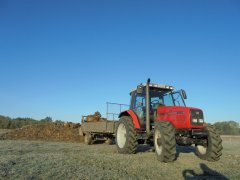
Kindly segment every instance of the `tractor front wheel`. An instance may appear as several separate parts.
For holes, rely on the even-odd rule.
[[[157,123],[156,121],[154,132],[154,144],[155,152],[159,161],[164,162],[171,162],[175,160],[176,156],[176,145],[175,134],[175,130],[171,123],[167,121],[158,121]]]
[[[217,161],[219,160],[221,155],[222,155],[222,152],[221,152],[223,148],[222,145],[222,140],[219,134],[214,127],[210,125],[206,125],[206,127],[205,128],[208,133],[207,144],[206,146],[198,145],[196,145],[196,155],[201,159],[209,161]]]
[[[122,116],[119,121],[116,128],[116,133],[115,140],[118,152],[124,154],[132,154],[136,153],[137,145],[138,144],[137,139],[137,134],[131,117],[127,116]]]

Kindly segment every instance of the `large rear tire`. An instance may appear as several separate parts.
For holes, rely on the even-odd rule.
[[[222,140],[219,134],[214,127],[210,125],[206,125],[205,128],[208,133],[207,144],[207,146],[197,145],[196,146],[196,155],[201,159],[209,161],[217,161],[219,160],[221,155],[222,155],[222,148],[223,150],[222,144]]]
[[[118,152],[124,154],[132,154],[136,153],[137,145],[137,134],[131,117],[127,116],[122,116],[119,121],[116,128],[115,139],[116,144]]]
[[[167,121],[159,121],[155,123],[154,136],[154,144],[155,152],[157,156],[157,159],[162,162],[171,162],[175,160],[176,158],[176,145],[175,134],[175,130],[171,123]]]

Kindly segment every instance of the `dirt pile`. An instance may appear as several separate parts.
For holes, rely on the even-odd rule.
[[[86,120],[84,121],[89,122],[97,122],[101,120],[101,116],[100,112],[96,111],[98,112],[96,112],[92,115],[90,115],[86,116]]]
[[[82,142],[83,138],[79,135],[79,130],[80,124],[70,123],[60,124],[62,123],[45,123],[47,124],[30,125],[17,129],[14,130],[5,134],[5,138],[8,139],[35,139],[48,140],[65,141]]]

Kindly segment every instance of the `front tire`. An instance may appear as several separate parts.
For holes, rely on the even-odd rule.
[[[154,144],[155,152],[157,156],[157,159],[162,162],[171,162],[175,160],[176,158],[176,145],[175,134],[175,130],[171,123],[167,121],[158,121],[157,123],[156,121],[154,132]]]
[[[197,145],[196,146],[196,155],[201,159],[209,161],[217,161],[219,160],[221,155],[222,155],[222,148],[223,150],[222,144],[222,140],[219,134],[214,127],[210,125],[206,125],[205,129],[207,130],[208,134],[207,142],[207,146]]]
[[[132,118],[128,116],[122,116],[119,121],[116,128],[116,133],[115,139],[118,152],[124,154],[132,154],[136,153],[137,145],[137,134],[135,128],[133,124]]]

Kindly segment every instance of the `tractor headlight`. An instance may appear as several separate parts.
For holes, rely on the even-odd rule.
[[[197,110],[192,109],[190,112],[191,120],[192,125],[202,125],[204,123],[204,119],[202,110],[195,109]]]
[[[198,123],[198,120],[197,119],[193,119],[192,122],[194,123]]]

